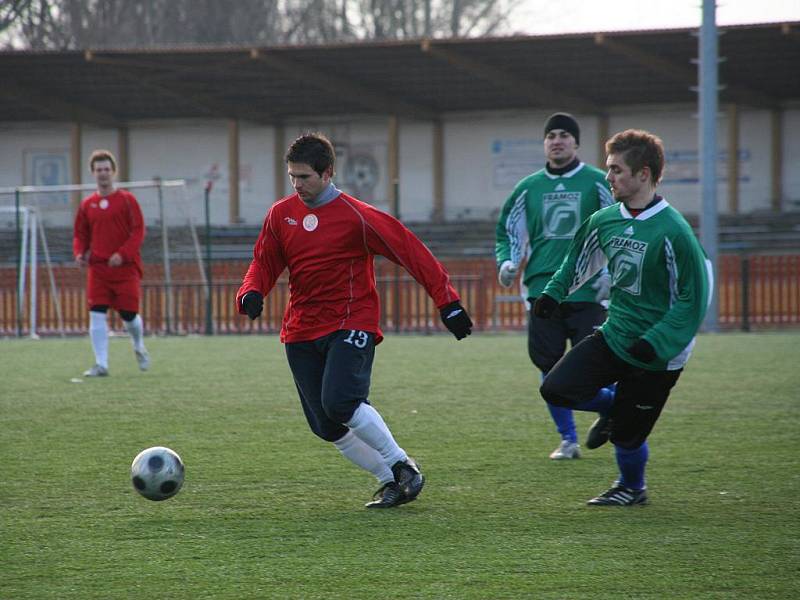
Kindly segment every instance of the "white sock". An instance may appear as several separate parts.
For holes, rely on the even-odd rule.
[[[107,325],[106,314],[98,311],[90,311],[90,326],[89,331],[93,349],[94,351],[96,364],[108,369],[108,329]]]
[[[130,321],[123,321],[125,328],[131,337],[132,344],[135,350],[141,352],[145,351],[143,329],[143,321],[140,315],[138,313],[135,318]]]
[[[391,470],[382,457],[376,450],[369,446],[354,434],[351,430],[341,438],[333,443],[346,458],[356,465],[373,474],[377,479],[381,485],[395,480]]]
[[[357,437],[380,454],[386,464],[390,466],[399,461],[407,460],[407,454],[396,442],[381,416],[372,406],[363,402],[356,410],[350,420],[346,424]]]

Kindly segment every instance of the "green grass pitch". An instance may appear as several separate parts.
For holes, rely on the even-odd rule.
[[[429,481],[418,501],[390,511],[368,511],[362,507],[377,485],[307,429],[281,346],[276,337],[149,338],[153,370],[138,373],[128,339],[111,339],[111,378],[72,383],[93,362],[88,339],[0,341],[0,598],[12,600],[154,598],[187,599],[317,599],[406,598],[455,599],[696,598],[797,598],[800,592],[800,333],[703,335],[650,440],[649,507],[588,508],[584,501],[609,486],[617,471],[608,445],[567,463],[546,458],[558,441],[540,396],[522,335],[477,335],[458,343],[449,336],[391,336],[377,349],[371,398],[405,449],[420,462]],[[142,448],[166,444],[181,454],[188,470],[183,490],[173,499],[155,504],[136,495],[128,479],[131,460]],[[594,416],[578,414],[579,429],[584,433]]]

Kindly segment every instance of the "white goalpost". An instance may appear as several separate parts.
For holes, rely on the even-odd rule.
[[[17,213],[17,218],[21,220],[17,283],[16,288],[16,309],[17,335],[21,336],[21,327],[23,308],[23,301],[26,284],[26,271],[29,264],[29,284],[30,288],[29,317],[29,336],[33,339],[37,339],[36,323],[37,319],[38,265],[38,247],[37,240],[41,242],[49,278],[50,287],[54,302],[60,332],[63,336],[63,319],[57,287],[53,273],[45,230],[34,206],[24,206],[12,207],[0,206],[0,214]]]
[[[57,321],[57,334],[65,335],[64,319],[46,231],[47,227],[59,227],[65,231],[62,237],[69,237],[74,216],[69,194],[77,192],[89,193],[96,190],[96,184],[86,184],[49,186],[23,186],[0,189],[0,229],[5,228],[6,233],[16,229],[16,241],[12,243],[16,250],[16,335],[21,338],[26,328],[31,339],[38,339],[38,281],[37,276],[40,259],[38,250],[40,245],[48,275],[52,304]],[[208,284],[193,213],[188,201],[186,181],[182,179],[169,180],[154,179],[142,181],[117,182],[115,187],[134,191],[148,227],[156,225],[160,227],[166,333],[172,333],[175,326],[175,315],[169,225],[180,222],[181,227],[189,226],[191,241],[191,254],[196,258],[201,284],[207,288]],[[29,295],[27,328],[23,327],[26,287]],[[62,240],[58,247],[69,245],[68,256],[72,259],[71,238]],[[62,263],[66,258],[66,248],[61,248]],[[167,191],[173,194],[167,202],[164,197]]]

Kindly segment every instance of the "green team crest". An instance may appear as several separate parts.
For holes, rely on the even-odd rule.
[[[613,287],[624,290],[633,295],[639,295],[641,291],[642,267],[648,243],[637,240],[615,236],[611,239],[610,248],[613,255],[609,262],[609,270],[612,275]]]
[[[577,231],[581,223],[581,199],[582,193],[578,191],[558,191],[556,192],[542,194],[543,228],[544,237],[550,239],[571,239]]]

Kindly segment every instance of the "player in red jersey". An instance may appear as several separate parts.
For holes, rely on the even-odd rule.
[[[140,283],[142,272],[140,249],[145,233],[145,226],[140,208],[134,195],[127,191],[115,189],[116,161],[108,150],[97,150],[90,156],[90,169],[97,183],[97,191],[82,201],[76,214],[74,225],[73,253],[79,266],[88,268],[87,291],[90,314],[90,336],[95,356],[95,365],[83,374],[88,377],[108,376],[108,338],[107,313],[109,306],[117,310],[130,336],[140,370],[145,371],[149,368],[149,355],[144,344],[143,322],[139,313]]]
[[[379,326],[379,299],[375,285],[374,256],[379,254],[404,267],[426,290],[439,309],[445,326],[460,340],[471,334],[472,322],[463,307],[445,269],[417,237],[393,217],[338,190],[333,183],[335,156],[333,146],[324,135],[317,133],[299,136],[290,146],[284,158],[295,193],[272,204],[254,248],[254,257],[236,297],[237,310],[255,320],[262,312],[264,296],[270,291],[281,273],[288,268],[290,297],[284,316],[281,337],[308,424],[316,436],[333,443],[347,459],[376,476],[381,486],[366,507],[389,508],[415,500],[426,481],[418,466],[397,443],[385,422],[368,400],[374,351],[383,336]]]

